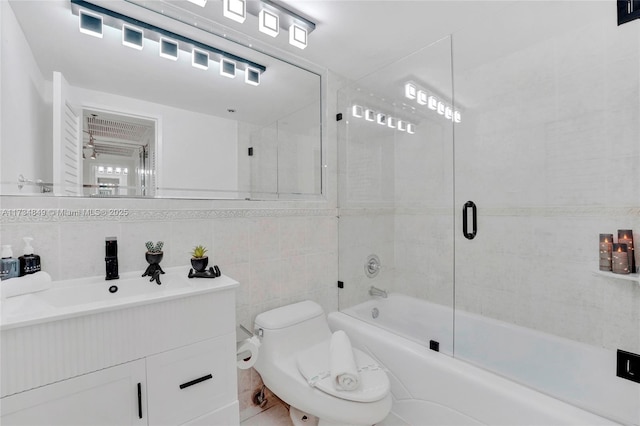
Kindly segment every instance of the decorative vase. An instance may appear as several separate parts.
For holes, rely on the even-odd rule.
[[[191,264],[193,268],[196,272],[203,272],[205,271],[208,264],[208,256],[204,256],[206,257],[198,258],[191,258]]]
[[[145,253],[146,261],[151,265],[156,265],[160,263],[163,257],[163,252],[157,252],[155,253],[147,252]]]
[[[159,263],[161,262],[163,256],[163,252],[162,251],[158,252],[146,252],[145,255],[146,260],[149,264],[145,272],[141,277],[149,276],[151,277],[151,281],[155,281],[159,286],[161,284],[160,275],[165,273],[162,269]]]

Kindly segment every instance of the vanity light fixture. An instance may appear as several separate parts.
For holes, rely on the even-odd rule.
[[[259,30],[264,33],[272,37],[276,37],[279,33],[279,16],[263,8],[259,13]]]
[[[355,105],[352,106],[352,116],[358,118],[362,118],[364,113],[364,110],[362,106],[353,104]]]
[[[252,85],[257,86],[260,84],[260,74],[259,70],[251,68],[252,67],[247,67],[245,71],[245,83]]]
[[[188,1],[201,7],[205,7],[207,0],[188,0]]]
[[[168,39],[160,37],[160,45],[159,54],[161,57],[175,61],[178,59],[178,43]]]
[[[95,148],[94,148],[90,157],[90,159],[96,160],[95,159],[97,158],[97,154],[95,150]]]
[[[397,129],[400,131],[406,131],[407,127],[407,123],[406,122],[402,120],[398,120],[397,123]]]
[[[459,111],[455,110],[454,112],[453,121],[456,123],[460,123],[461,121],[461,113]]]
[[[377,113],[377,123],[381,125],[385,125],[386,127],[387,121],[387,115],[383,113]]]
[[[407,125],[406,129],[407,133],[411,134],[415,134],[415,125],[411,123],[407,123]]]
[[[393,129],[397,127],[398,120],[394,117],[388,117],[387,123],[388,127]]]
[[[209,66],[209,56],[207,52],[194,48],[192,51],[192,66],[199,69],[207,70]]]
[[[246,4],[245,0],[223,0],[223,15],[228,18],[237,22],[242,23],[246,20]]]
[[[99,38],[103,38],[103,20],[102,16],[89,12],[85,10],[80,10],[79,15],[79,29],[82,33]]]
[[[220,74],[223,76],[231,78],[235,78],[236,67],[236,63],[235,62],[225,58],[220,59]]]
[[[125,24],[123,24],[122,29],[122,45],[133,48],[139,50],[143,50],[143,45],[144,35],[143,30],[141,30]]]
[[[441,115],[444,115],[445,111],[445,106],[443,102],[439,101],[437,105],[437,113]]]
[[[241,23],[245,21],[248,13],[258,17],[259,27],[260,31],[272,37],[277,37],[281,28],[289,31],[289,43],[294,46],[302,49],[306,48],[308,41],[308,36],[315,28],[315,23],[304,17],[298,13],[284,6],[282,2],[270,0],[223,0],[223,15],[228,18]]]
[[[295,23],[289,27],[289,43],[292,45],[301,49],[305,49],[307,46],[307,38],[308,34],[306,29],[299,25]]]
[[[102,26],[105,25],[122,31],[123,45],[142,50],[144,39],[160,43],[160,56],[173,60],[178,60],[180,49],[192,56],[192,65],[199,68],[207,69],[209,60],[219,62],[223,58],[231,64],[226,65],[226,72],[220,74],[230,77],[235,76],[235,68],[245,70],[245,80],[247,84],[259,85],[261,74],[267,70],[265,66],[250,60],[151,24],[94,4],[84,0],[70,0],[72,13],[79,16],[80,24],[80,29],[83,33],[99,37],[102,33]]]

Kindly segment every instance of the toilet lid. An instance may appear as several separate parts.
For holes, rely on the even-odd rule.
[[[299,371],[309,384],[326,393],[341,399],[359,402],[373,402],[382,399],[389,393],[390,383],[386,373],[372,358],[360,350],[353,348],[354,355],[360,378],[360,384],[357,389],[350,391],[336,389],[332,383],[330,371],[330,354],[329,349],[330,339],[302,351],[297,354],[297,366]]]

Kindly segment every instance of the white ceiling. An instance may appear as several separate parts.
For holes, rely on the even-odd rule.
[[[309,37],[309,46],[304,50],[288,45],[286,31],[274,39],[257,31],[257,17],[249,16],[243,25],[222,17],[222,0],[209,0],[204,9],[185,0],[91,0],[96,3],[246,57],[268,67],[258,88],[247,85],[238,78],[228,81],[210,70],[206,72],[159,58],[153,49],[146,49],[141,53],[118,45],[119,31],[107,32],[102,40],[78,34],[76,17],[72,15],[68,0],[10,0],[11,4],[25,32],[44,75],[48,76],[54,70],[62,70],[70,83],[222,116],[231,108],[238,110],[233,119],[264,124],[293,113],[316,98],[318,77],[296,69],[273,57],[277,57],[318,73],[326,69],[351,80],[357,80],[450,34],[461,34],[454,47],[456,70],[463,70],[491,60],[491,55],[504,55],[564,30],[568,19],[575,19],[576,5],[613,3],[601,1],[533,1],[507,0],[501,1],[413,0],[289,0],[283,4],[315,22],[316,29]],[[190,22],[190,27],[166,16]],[[165,16],[152,12],[148,8],[160,10]],[[224,34],[225,39],[209,33]],[[487,46],[479,53],[479,44]],[[596,14],[601,9],[591,7]],[[241,45],[251,45],[252,51]]]

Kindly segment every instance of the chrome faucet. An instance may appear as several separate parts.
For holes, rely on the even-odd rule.
[[[371,286],[369,290],[369,294],[372,296],[379,296],[385,298],[389,297],[386,291],[375,287],[376,286]]]

